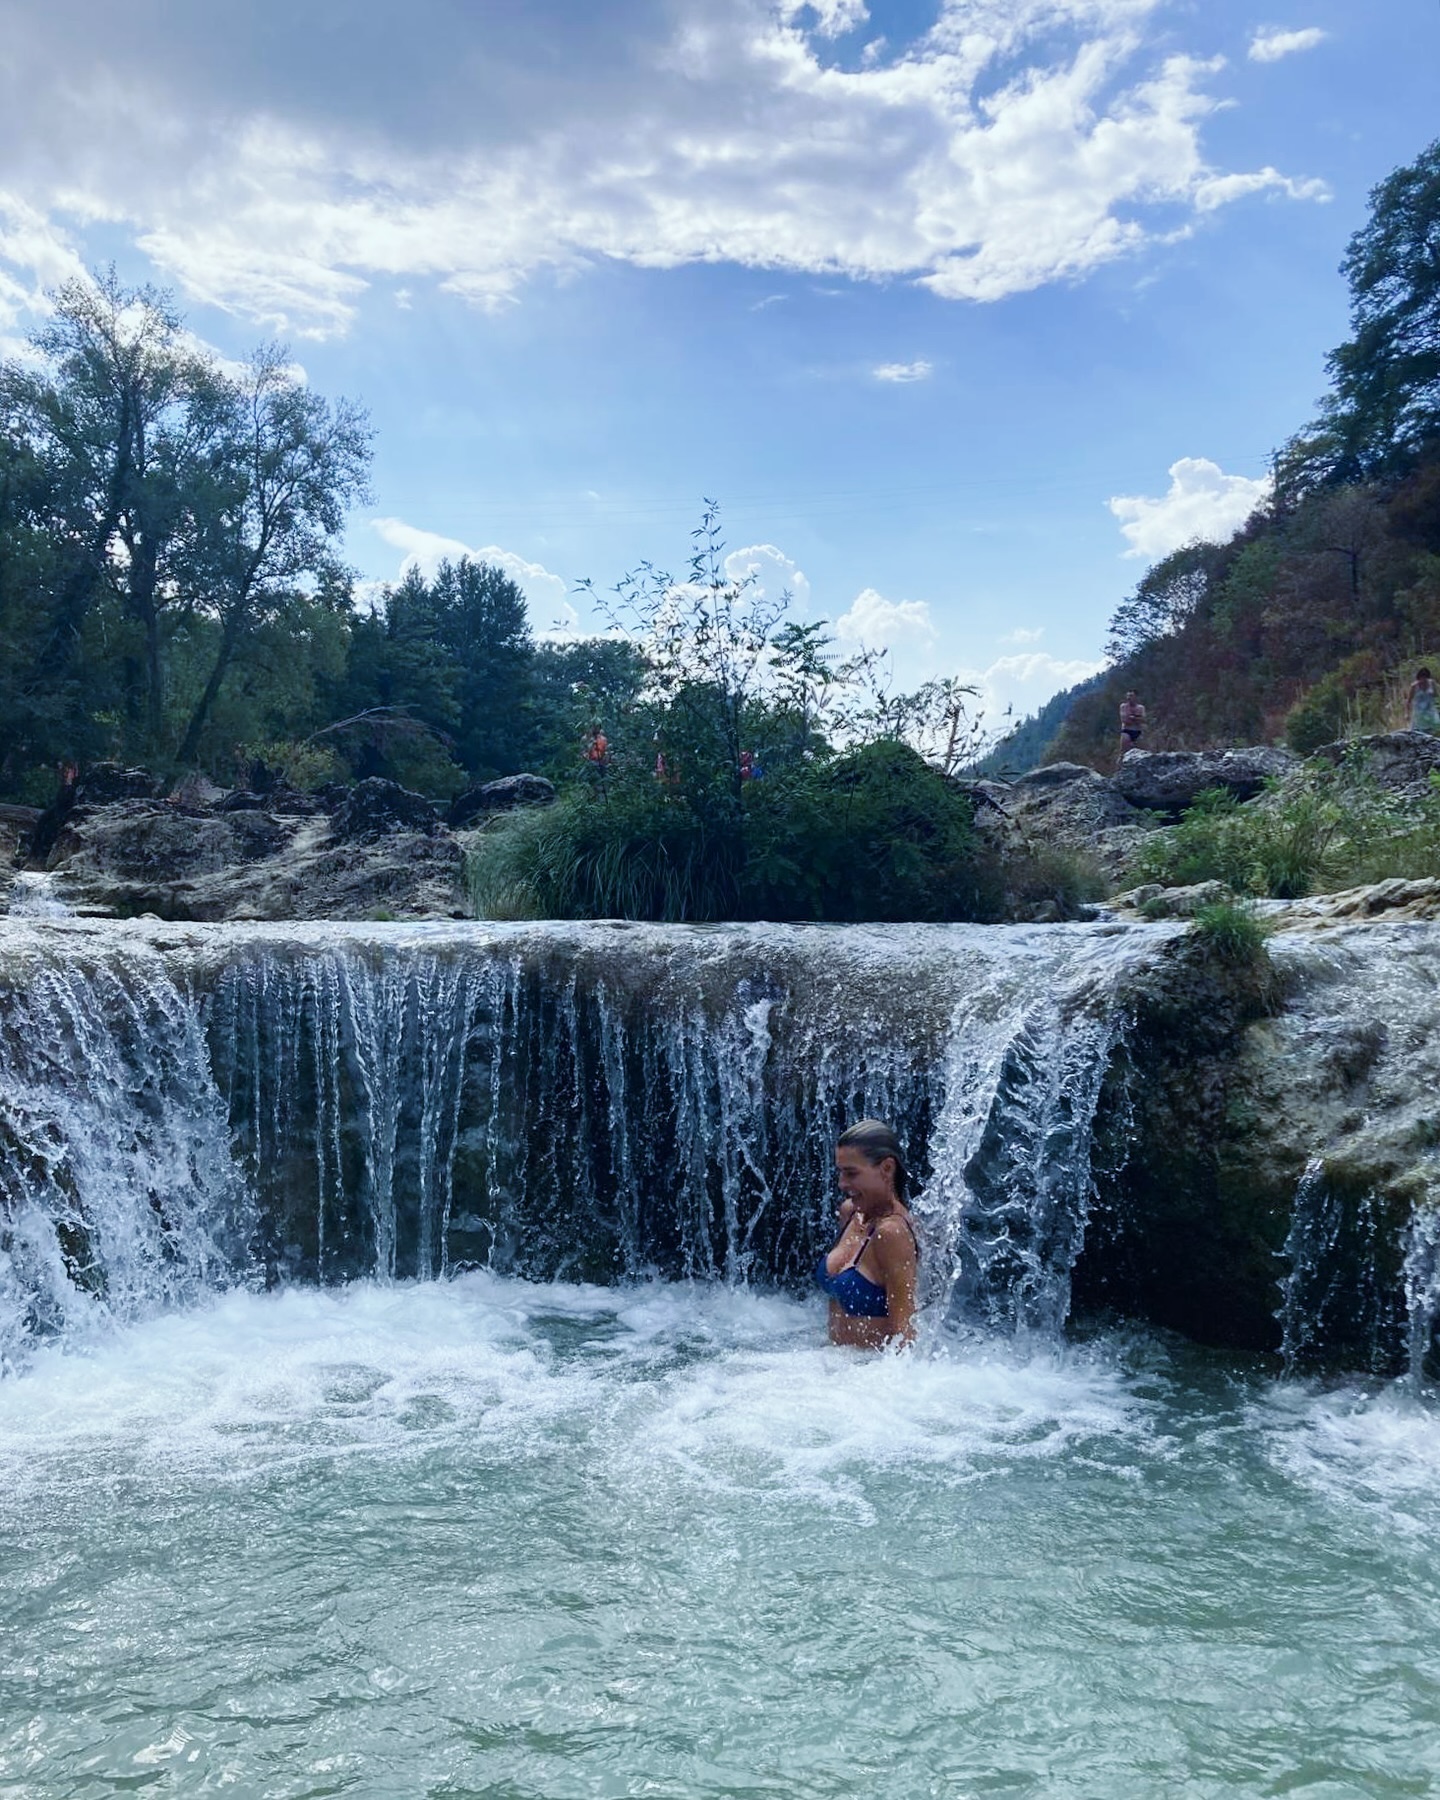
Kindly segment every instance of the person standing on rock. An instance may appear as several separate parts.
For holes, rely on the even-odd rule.
[[[1145,724],[1146,710],[1138,698],[1136,691],[1132,689],[1127,691],[1119,709],[1120,727],[1119,760],[1123,760],[1128,751],[1138,747]]]
[[[1417,671],[1408,693],[1409,725],[1410,730],[1435,735],[1440,733],[1440,701],[1433,676],[1428,668],[1422,666]]]

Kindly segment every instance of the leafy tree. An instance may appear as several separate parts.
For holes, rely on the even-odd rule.
[[[1112,617],[1106,654],[1118,662],[1156,639],[1176,634],[1207,603],[1229,560],[1224,547],[1199,539],[1183,546],[1152,566]]]
[[[1352,336],[1327,359],[1332,383],[1317,423],[1288,444],[1280,459],[1277,484],[1284,495],[1301,493],[1314,484],[1354,483],[1406,471],[1440,438],[1440,143],[1437,139],[1411,164],[1397,169],[1372,191],[1370,217],[1351,239],[1341,270],[1350,286]]]
[[[34,340],[42,360],[38,368],[13,363],[0,371],[7,413],[49,475],[50,527],[63,567],[37,669],[44,681],[63,679],[79,655],[85,617],[103,593],[113,592],[140,634],[140,652],[131,665],[129,710],[152,747],[161,741],[165,706],[163,613],[179,591],[195,503],[225,425],[226,386],[211,362],[190,346],[169,297],[151,288],[126,290],[112,270],[92,282],[68,282],[53,295],[53,320]]]
[[[641,723],[641,701],[648,670],[642,650],[627,637],[590,637],[567,642],[543,642],[535,647],[531,668],[530,704],[537,766],[560,778],[573,774],[578,766],[587,732],[602,728],[617,754],[638,753],[649,747],[654,723]]]
[[[457,757],[472,777],[482,779],[520,771],[529,762],[534,736],[530,704],[533,651],[525,599],[517,584],[499,568],[464,556],[457,562],[443,561],[431,585],[431,600],[435,611],[437,641],[448,651],[457,669],[458,718],[455,736]]]
[[[366,497],[371,434],[363,412],[348,402],[328,402],[297,379],[282,348],[270,345],[253,353],[243,377],[228,387],[224,428],[205,481],[193,501],[194,535],[189,569],[191,609],[213,618],[219,629],[213,665],[184,731],[177,758],[183,766],[197,759],[204,727],[240,642],[260,621],[277,616],[300,591],[318,595],[341,609],[349,606],[348,574],[338,557],[337,544],[349,506]]]

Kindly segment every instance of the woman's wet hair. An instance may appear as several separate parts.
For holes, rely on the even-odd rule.
[[[893,1159],[895,1164],[894,1186],[897,1197],[903,1200],[905,1196],[908,1174],[904,1152],[893,1130],[884,1122],[874,1119],[861,1119],[842,1132],[837,1142],[837,1147],[858,1149],[872,1165],[877,1165],[887,1158]]]
[[[1416,680],[1428,680],[1432,678],[1430,668],[1422,666],[1416,671]]]

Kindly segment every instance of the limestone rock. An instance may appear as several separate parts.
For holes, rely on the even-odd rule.
[[[47,865],[58,873],[60,893],[79,911],[186,921],[466,917],[461,846],[431,818],[426,830],[391,829],[336,842],[327,819],[245,810],[194,816],[161,804],[132,801],[77,811],[64,827]]]
[[[164,785],[160,778],[139,767],[126,768],[114,762],[100,762],[87,767],[75,787],[75,800],[78,805],[103,805],[126,799],[155,799],[161,794]]]
[[[1243,801],[1255,797],[1270,778],[1282,776],[1298,765],[1299,759],[1287,750],[1266,746],[1206,751],[1144,751],[1136,749],[1126,753],[1110,783],[1115,793],[1135,807],[1175,817],[1192,805],[1201,791],[1221,787]]]
[[[548,805],[555,800],[555,786],[546,778],[526,772],[495,780],[465,791],[452,802],[446,815],[446,822],[454,829],[466,827],[478,819],[493,813],[527,807]]]
[[[438,816],[433,805],[422,796],[386,779],[373,777],[361,781],[347,794],[331,817],[331,837],[338,841],[352,840],[364,842],[399,832],[433,835],[439,828]]]
[[[1419,793],[1427,789],[1430,772],[1440,768],[1440,737],[1421,732],[1401,731],[1360,737],[1325,745],[1315,752],[1317,758],[1338,767],[1342,762],[1355,762],[1370,777],[1387,789]]]

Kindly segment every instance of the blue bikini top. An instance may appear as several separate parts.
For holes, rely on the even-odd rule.
[[[849,1317],[888,1318],[887,1292],[884,1286],[873,1282],[859,1273],[858,1264],[875,1233],[876,1227],[872,1225],[851,1264],[833,1276],[827,1270],[827,1253],[820,1257],[815,1273],[816,1283],[825,1294],[837,1302]],[[915,1242],[918,1258],[918,1242],[907,1218],[906,1223]]]

